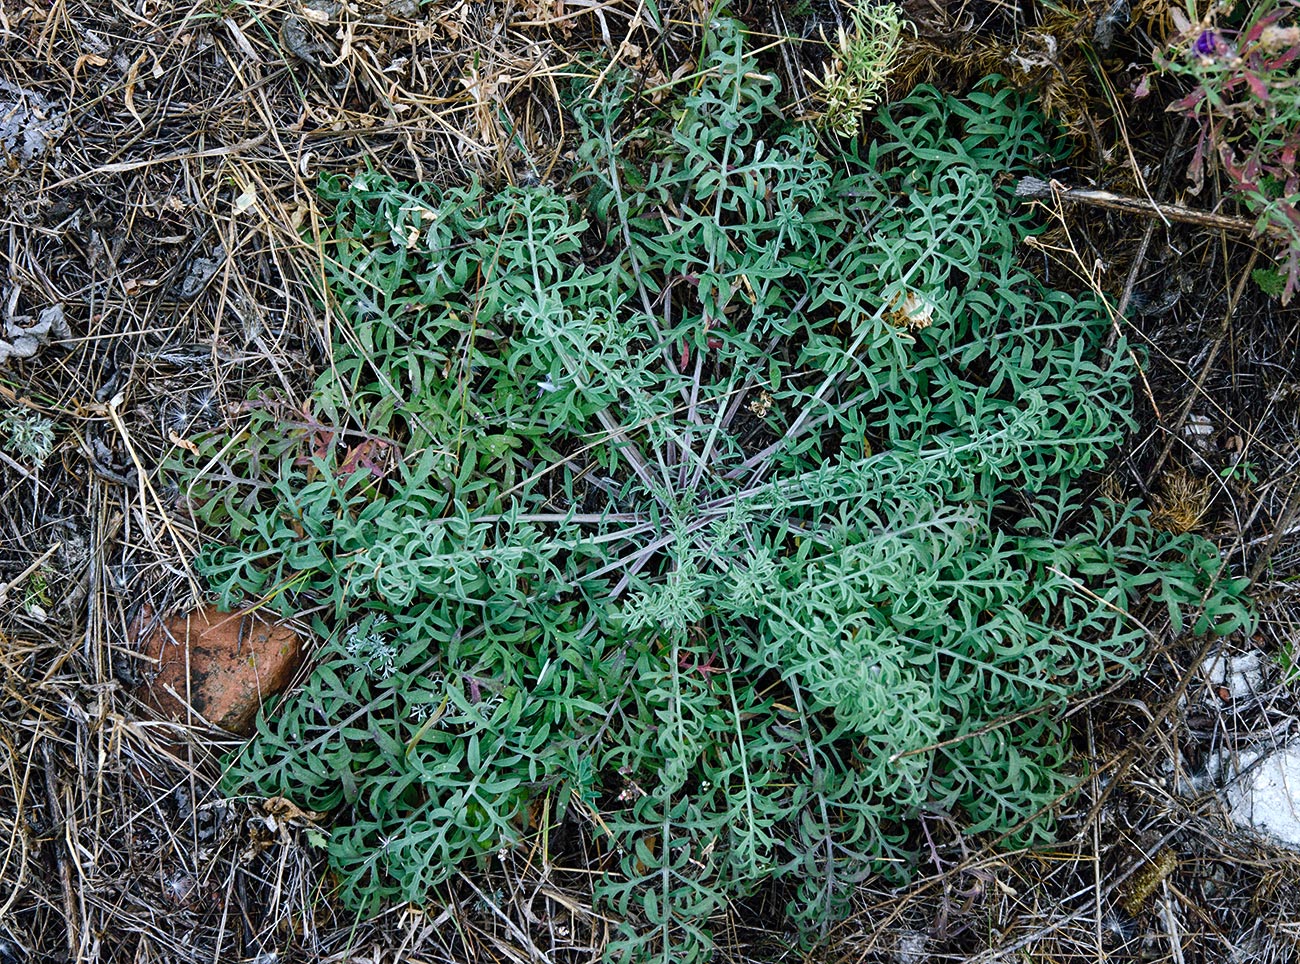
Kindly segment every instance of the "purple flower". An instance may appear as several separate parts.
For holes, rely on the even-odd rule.
[[[1202,56],[1212,56],[1218,52],[1219,39],[1217,33],[1212,30],[1203,30],[1193,44],[1193,48],[1196,53]]]

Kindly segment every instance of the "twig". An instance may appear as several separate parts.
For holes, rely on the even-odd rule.
[[[55,850],[57,868],[61,885],[66,923],[66,934],[70,959],[80,960],[80,932],[70,868],[65,853],[69,846],[70,837],[59,798],[54,765],[47,740],[40,743],[44,765],[44,776],[48,804],[52,817],[51,824],[63,838]]]
[[[1097,770],[1097,775],[1114,768],[1107,783],[1090,808],[1084,822],[1086,826],[1096,819],[1113,791],[1123,783],[1123,779],[1133,765],[1139,752],[1176,709],[1213,648],[1220,641],[1212,634],[1207,634],[1196,655],[1190,662],[1188,671],[1183,674],[1178,685],[1144,730],[1130,745]]]
[[[1100,207],[1191,224],[1210,229],[1218,229],[1248,234],[1256,232],[1255,223],[1243,218],[1200,211],[1182,205],[1144,200],[1095,189],[1070,188],[1055,181],[1048,182],[1036,177],[1024,177],[1015,189],[1017,197],[1028,199],[1041,199],[1055,198],[1066,202],[1087,204]],[[1280,235],[1278,228],[1265,227],[1264,234]]]
[[[460,878],[479,898],[483,905],[502,921],[508,931],[519,943],[534,961],[550,962],[551,958],[537,947],[529,938],[473,881],[469,876],[463,873],[458,873]]]
[[[1146,253],[1154,236],[1157,224],[1152,220],[1146,227],[1134,258],[1116,311],[1121,316],[1125,317],[1142,267],[1145,262]],[[1166,197],[1174,167],[1172,160],[1181,148],[1191,120],[1186,117],[1162,166],[1164,170],[1157,191],[1158,196]]]
[[[106,174],[123,173],[148,167],[188,160],[219,157],[234,154],[260,146],[268,135],[264,133],[232,145],[195,152],[184,152],[126,162],[111,163],[67,177],[44,188],[48,192],[82,181]]]
[[[1002,727],[1026,718],[1042,715],[1047,711],[1056,708],[1051,704],[1041,704],[1020,712],[1001,717],[977,729],[946,740],[915,749],[895,753],[889,757],[887,762],[892,765],[901,759],[946,748],[984,735]]]
[[[176,547],[190,587],[197,597],[201,592],[190,565],[190,560],[197,555],[197,550],[181,535],[173,524],[161,499],[150,480],[147,472],[132,443],[131,437],[117,410],[123,401],[120,393],[105,405],[104,409],[122,441],[127,453],[136,469],[139,483],[138,493],[142,520],[148,522],[148,507],[147,492],[158,511],[164,527],[171,536]]]
[[[1181,929],[1178,922],[1175,909],[1175,903],[1166,881],[1162,897],[1159,916],[1166,932],[1170,946],[1170,959],[1173,964],[1184,964],[1185,959],[1183,955]]]

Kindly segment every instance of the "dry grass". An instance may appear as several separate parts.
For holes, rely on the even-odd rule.
[[[337,912],[309,816],[278,802],[222,801],[211,790],[225,737],[154,720],[130,692],[139,669],[126,629],[145,602],[158,614],[188,609],[200,593],[188,567],[202,536],[172,505],[174,493],[156,466],[192,432],[219,423],[254,383],[270,382],[298,404],[327,356],[334,320],[315,303],[316,175],[372,167],[430,180],[546,178],[566,166],[567,134],[557,100],[587,50],[618,58],[660,83],[693,55],[702,5],[654,8],[636,0],[532,0],[503,4],[260,2],[178,6],[58,0],[0,10],[0,77],[64,127],[48,152],[25,160],[13,155],[0,179],[6,269],[0,309],[26,316],[62,304],[74,336],[0,370],[0,409],[16,406],[54,419],[60,444],[41,470],[0,449],[0,955],[19,962],[585,961],[597,959],[612,925],[591,903],[584,840],[554,841],[556,854],[509,854],[486,874],[453,882],[434,905],[358,923]],[[1055,848],[1034,854],[974,846],[943,813],[921,818],[932,861],[905,890],[867,889],[823,956],[830,961],[1290,961],[1300,956],[1300,857],[1231,828],[1213,792],[1179,793],[1210,756],[1295,736],[1296,697],[1275,672],[1245,699],[1223,701],[1203,679],[1200,640],[1161,640],[1144,679],[1071,709],[1091,771]],[[1169,229],[1079,210],[1043,246],[1045,271],[1076,275],[1137,308],[1127,336],[1147,351],[1144,426],[1111,483],[1132,494],[1172,502],[1226,548],[1239,571],[1255,575],[1263,616],[1258,638],[1228,644],[1273,653],[1300,638],[1300,377],[1300,315],[1239,287],[1248,253],[1225,239]],[[1018,6],[915,4],[929,25],[908,68],[916,78],[959,82],[1035,42]],[[1088,135],[1095,172],[1110,170],[1130,189],[1144,178],[1129,163],[1170,172],[1187,163],[1164,128],[1130,147],[1095,86],[1072,124]],[[779,894],[731,908],[722,928],[731,960],[799,960],[779,924]],[[1058,38],[1058,55],[1038,65],[1063,91],[1093,81],[1074,43],[1095,26],[1097,3],[1032,27]],[[779,6],[748,13],[764,33],[812,38],[833,7],[800,14]],[[811,44],[776,42],[772,51],[797,105]],[[1214,487],[1179,486],[1167,459]],[[1134,18],[1145,31],[1163,14],[1143,3]]]

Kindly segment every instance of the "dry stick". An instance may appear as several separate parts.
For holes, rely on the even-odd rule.
[[[1020,712],[1000,717],[977,729],[949,739],[918,748],[892,754],[887,762],[892,765],[901,759],[942,749],[974,739],[1023,719],[1043,715],[1047,709],[1052,708],[1051,704],[1041,704]]]
[[[498,918],[502,921],[510,934],[515,938],[534,961],[539,961],[550,964],[551,959],[545,952],[541,951],[529,937],[466,875],[462,873],[457,873],[461,880],[472,889],[486,907]]]
[[[5,847],[3,861],[0,865],[0,880],[8,881],[12,878],[8,874],[11,858],[17,846],[18,852],[18,869],[10,897],[0,904],[0,921],[7,920],[10,909],[24,893],[30,854],[27,829],[22,820],[14,819],[9,840]],[[29,743],[25,767],[21,766],[19,748],[0,730],[0,738],[9,752],[10,785],[14,794],[13,815],[17,816],[26,813],[26,806],[34,760],[33,744]]]
[[[240,153],[260,146],[266,139],[268,134],[265,133],[229,146],[201,151],[182,152],[141,160],[106,164],[95,169],[65,178],[43,189],[48,192],[103,174],[122,173],[143,168],[190,159],[216,157]]]
[[[58,798],[58,788],[55,778],[55,770],[47,742],[41,742],[41,752],[44,763],[44,775],[48,802],[53,818],[53,823],[63,835],[62,846],[56,847],[56,861],[63,894],[64,912],[67,930],[66,934],[71,960],[81,960],[79,949],[81,941],[76,912],[71,874],[65,852],[70,843],[64,824],[65,819]]]
[[[1097,776],[1114,766],[1114,771],[1109,781],[1090,809],[1084,822],[1085,826],[1091,824],[1098,816],[1111,794],[1134,764],[1137,754],[1177,707],[1197,673],[1197,669],[1203,665],[1211,650],[1218,641],[1218,637],[1208,633],[1204,642],[1190,664],[1192,668],[1185,673],[1173,693],[1158,712],[1154,713],[1151,721],[1138,738],[1134,740],[1128,749],[1118,754],[1097,770]]]
[[[978,956],[967,959],[967,964],[988,964],[1005,958],[1075,921],[1081,921],[1087,916],[1100,913],[1099,908],[1106,898],[1120,891],[1124,884],[1140,869],[1150,864],[1154,855],[1178,832],[1178,827],[1166,833],[1124,871],[1116,875],[1109,875],[1103,890],[1098,892],[1090,885],[1058,902],[1058,906],[1065,907],[1076,897],[1081,896],[1089,890],[1095,891],[1092,900],[1077,909],[1072,913],[1043,925],[1005,945],[989,949]]]
[[[1150,474],[1151,479],[1156,478],[1170,455],[1194,404],[1204,393],[1204,387],[1218,354],[1230,331],[1231,319],[1243,294],[1245,285],[1258,258],[1259,250],[1256,246],[1252,251],[1246,267],[1242,272],[1231,296],[1216,339],[1204,363],[1193,389],[1170,428],[1167,440]]]
[[[1100,813],[1097,818],[1090,823],[1091,828],[1093,855],[1094,936],[1097,960],[1101,961],[1105,959],[1102,925],[1103,886],[1101,868]],[[1089,759],[1095,759],[1097,755],[1092,715],[1089,711],[1087,741]],[[1097,789],[1097,780],[1091,781],[1093,794]]]
[[[150,496],[161,517],[163,525],[171,537],[180,554],[180,559],[190,586],[197,598],[201,593],[189,561],[197,555],[195,548],[181,535],[173,524],[142,462],[137,454],[129,433],[120,416],[118,409],[122,402],[122,394],[120,393],[103,406],[118,434],[137,472],[139,483],[138,493],[142,520],[148,525],[148,501],[146,493]]]
[[[1069,188],[1055,181],[1048,182],[1036,177],[1024,177],[1017,186],[1015,196],[1028,199],[1043,199],[1054,198],[1067,202],[1088,204],[1115,210],[1186,223],[1209,229],[1217,229],[1249,234],[1255,232],[1255,224],[1243,218],[1206,212],[1176,204],[1148,201],[1094,189]],[[1265,229],[1266,234],[1281,236],[1280,229],[1270,226]]]
[[[1168,880],[1162,881],[1164,893],[1158,916],[1162,921],[1170,943],[1170,959],[1173,964],[1186,964],[1182,946],[1181,929],[1176,915],[1174,898],[1170,895]]]
[[[1122,292],[1120,300],[1117,305],[1116,312],[1120,317],[1125,317],[1134,291],[1141,268],[1145,261],[1146,254],[1156,229],[1156,221],[1149,221],[1140,242]],[[1108,344],[1108,348],[1112,346],[1117,335],[1113,328]]]

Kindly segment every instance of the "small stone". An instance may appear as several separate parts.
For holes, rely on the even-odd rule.
[[[274,624],[251,612],[225,613],[209,606],[150,627],[151,615],[146,612],[137,619],[132,635],[137,639],[146,634],[139,651],[158,663],[145,666],[146,681],[136,690],[138,696],[165,716],[179,721],[199,723],[205,720],[230,732],[246,735],[252,732],[256,714],[265,700],[287,688],[304,657],[300,635],[286,626]],[[188,714],[187,702],[199,719]]]

